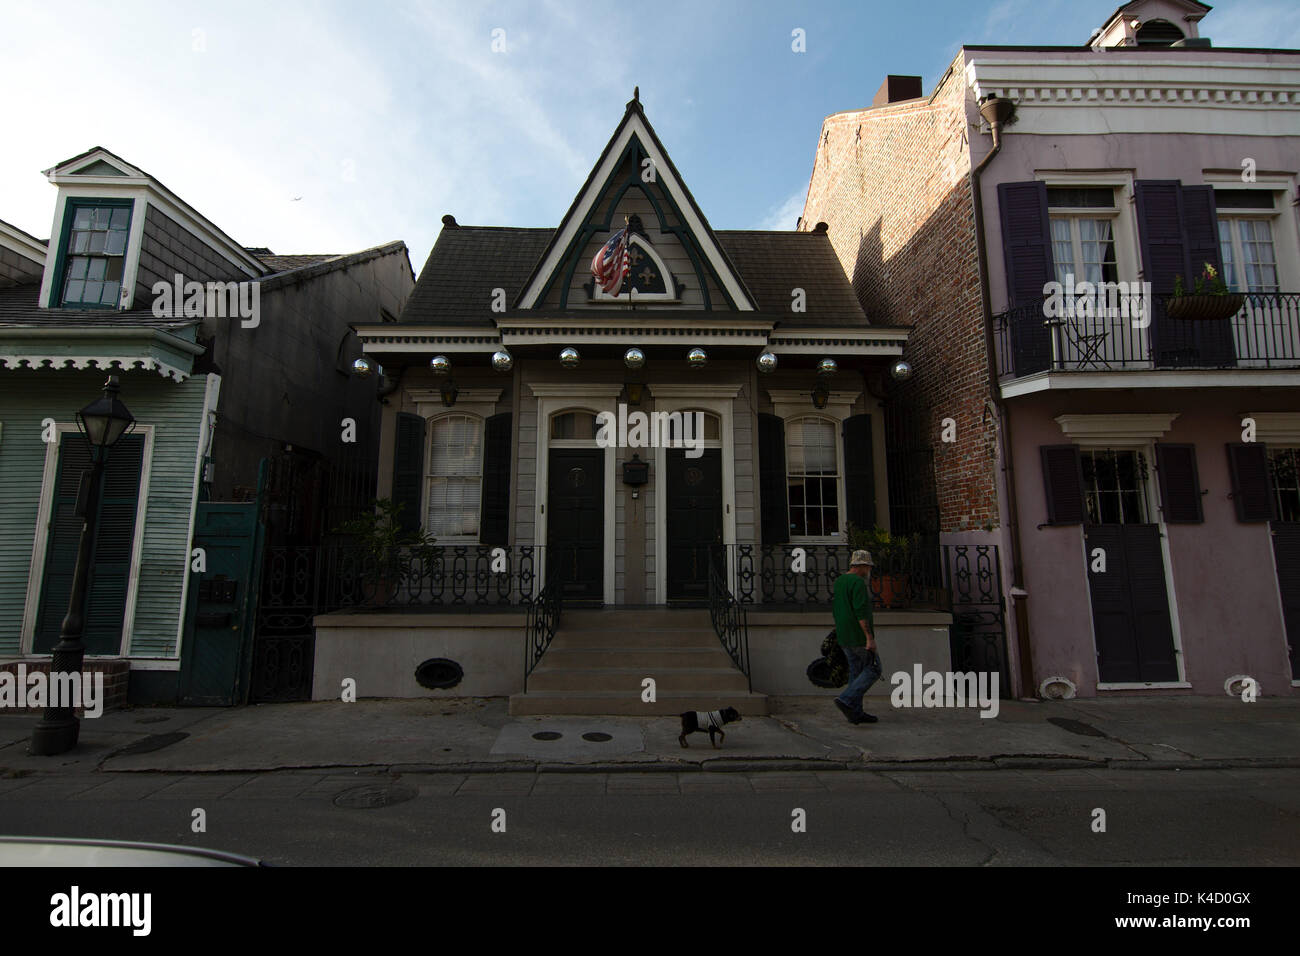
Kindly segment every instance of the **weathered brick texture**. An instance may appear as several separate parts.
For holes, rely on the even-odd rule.
[[[104,673],[103,708],[105,712],[123,707],[127,702],[127,688],[131,663],[124,659],[98,660],[91,659],[85,662],[82,669],[83,676]],[[0,662],[0,670],[18,676],[20,663],[26,676],[39,672],[49,676],[51,659],[43,659]],[[40,708],[26,708],[23,712],[39,714],[44,711]],[[83,709],[79,707],[73,710],[78,717],[83,716]]]
[[[872,324],[914,326],[904,357],[914,366],[913,378],[895,389],[913,443],[933,445],[942,532],[997,526],[995,417],[988,407],[988,385],[975,232],[969,178],[971,167],[969,137],[979,133],[968,117],[961,54],[930,98],[835,114],[824,121],[801,228],[809,231],[822,220]],[[941,440],[944,418],[956,421],[956,441],[947,444]]]

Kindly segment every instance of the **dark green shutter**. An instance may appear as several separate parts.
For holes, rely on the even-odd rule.
[[[788,493],[785,460],[784,435],[784,423],[778,416],[759,413],[758,418],[759,485],[761,504],[760,527],[763,545],[786,543],[789,539]]]
[[[851,417],[844,421],[842,431],[844,447],[846,508],[848,522],[856,528],[870,529],[876,526],[876,511],[871,420],[871,415],[864,414]]]
[[[1273,519],[1273,498],[1270,487],[1266,446],[1261,443],[1229,443],[1227,447],[1232,485],[1232,495],[1239,522],[1263,522]]]
[[[122,635],[130,577],[145,437],[127,434],[109,452],[101,484],[100,502],[89,577],[83,638],[88,654],[113,655],[121,653]],[[58,466],[34,647],[38,653],[49,652],[57,642],[67,610],[83,519],[75,514],[77,491],[82,471],[90,467],[89,446],[79,433],[66,433],[61,437]]]
[[[1199,523],[1203,521],[1202,498],[1198,475],[1194,445],[1157,443],[1155,447],[1162,510],[1164,519],[1167,523]]]
[[[397,413],[392,488],[392,500],[395,505],[403,505],[398,521],[403,531],[419,531],[422,524],[421,507],[421,486],[424,468],[425,434],[425,422],[420,416],[407,413]]]
[[[512,417],[510,413],[501,413],[487,419],[485,426],[480,532],[481,544],[504,547],[508,545],[512,441]]]
[[[1053,525],[1081,524],[1085,519],[1085,512],[1081,464],[1078,447],[1071,445],[1040,446],[1043,470],[1047,510],[1047,523]]]

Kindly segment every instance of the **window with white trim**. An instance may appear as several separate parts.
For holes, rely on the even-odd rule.
[[[1285,522],[1300,522],[1300,448],[1269,446],[1267,450],[1271,490],[1276,499],[1278,520]]]
[[[1118,278],[1115,235],[1115,221],[1118,216],[1113,187],[1051,187],[1047,189],[1050,228],[1056,279],[1065,285],[1067,275],[1073,276],[1074,282],[1117,282]]]
[[[805,417],[787,420],[785,424],[786,446],[786,462],[790,532],[792,537],[814,537],[838,535],[841,529],[839,502],[838,429],[835,423],[823,418]]]
[[[1276,212],[1273,193],[1269,190],[1253,189],[1221,189],[1215,191],[1220,247],[1225,282],[1231,291],[1270,293],[1279,291],[1279,286],[1273,222]]]
[[[59,287],[55,294],[55,302],[63,308],[117,307],[120,300],[126,250],[128,243],[132,210],[131,203],[122,201],[72,199],[68,204]]]
[[[429,449],[426,479],[427,495],[426,531],[438,538],[468,536],[477,537],[479,530],[482,480],[483,422],[475,416],[452,414],[436,418],[429,422]]]
[[[1081,467],[1088,524],[1148,524],[1146,492],[1148,469],[1145,454],[1135,449],[1085,448],[1080,450]]]

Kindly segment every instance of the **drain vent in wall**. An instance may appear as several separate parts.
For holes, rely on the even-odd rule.
[[[443,658],[427,660],[417,667],[415,674],[416,680],[421,686],[432,689],[445,689],[454,687],[460,683],[464,676],[462,668],[457,662]]]
[[[542,731],[532,734],[533,739],[545,741],[556,740],[562,737],[562,733],[551,731]]]

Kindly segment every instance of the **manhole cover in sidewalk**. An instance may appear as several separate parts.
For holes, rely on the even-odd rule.
[[[337,795],[333,801],[334,805],[344,808],[359,809],[368,809],[389,806],[405,802],[415,798],[419,792],[412,788],[394,785],[368,785],[347,790]]]
[[[1069,718],[1057,717],[1049,717],[1046,721],[1071,733],[1078,735],[1105,738],[1107,734],[1083,722]]]
[[[605,742],[613,739],[612,735],[600,732],[590,732],[582,734],[582,739],[592,742]]]
[[[151,735],[120,748],[111,755],[113,757],[154,752],[188,737],[188,732],[172,732],[164,734]]]
[[[544,741],[550,741],[559,739],[563,736],[561,733],[552,731],[543,731],[532,734],[533,739]]]
[[[163,722],[171,719],[171,716],[161,715],[152,715],[141,717],[136,719],[136,724],[145,724]]]

